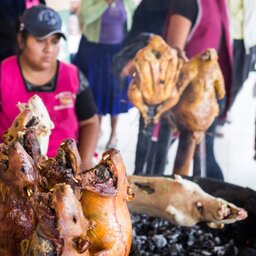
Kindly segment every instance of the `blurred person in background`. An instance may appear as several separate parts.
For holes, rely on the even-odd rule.
[[[131,105],[128,100],[127,95],[128,80],[125,86],[120,89],[118,85],[118,79],[112,75],[111,70],[113,56],[121,49],[127,33],[131,27],[133,14],[136,7],[134,1],[128,0],[82,0],[81,3],[79,16],[82,30],[82,36],[77,54],[74,60],[74,64],[78,66],[84,73],[88,79],[98,108],[99,120],[104,115],[109,114],[111,118],[111,133],[105,148],[116,147],[117,143],[117,134],[118,114],[127,112]]]
[[[45,0],[1,0],[0,3],[0,57],[0,61],[4,60],[3,59],[12,55],[18,51],[17,38],[17,26],[18,20],[21,16],[23,14],[24,10],[29,8],[35,5],[41,4],[45,4]]]
[[[228,0],[229,2],[230,17],[231,23],[231,34],[233,41],[234,72],[233,73],[234,77],[233,79],[234,85],[232,89],[232,96],[231,107],[234,103],[236,98],[249,74],[250,71],[256,71],[256,32],[255,28],[256,20],[256,0]]]
[[[82,73],[73,65],[62,62],[57,59],[60,48],[60,39],[66,37],[61,30],[62,22],[60,16],[52,9],[43,5],[37,5],[25,11],[21,19],[18,36],[19,53],[6,59],[1,63],[0,76],[0,93],[1,97],[0,106],[0,135],[9,128],[19,111],[16,105],[19,102],[27,102],[29,98],[36,94],[41,97],[55,126],[50,137],[49,146],[47,156],[54,157],[60,144],[64,139],[71,138],[77,140],[79,150],[84,168],[89,170],[93,165],[92,160],[95,150],[99,133],[99,122],[96,114],[97,109],[89,87],[88,82]]]
[[[226,0],[204,0],[200,1],[194,0],[173,0],[171,12],[168,19],[169,23],[167,31],[167,41],[171,47],[178,48],[185,51],[188,58],[192,57],[208,48],[213,48],[217,50],[219,55],[219,63],[223,73],[225,82],[226,96],[224,101],[219,102],[220,108],[220,113],[206,133],[205,139],[206,153],[206,176],[209,177],[223,180],[224,178],[222,171],[215,158],[214,149],[214,144],[215,132],[217,125],[225,120],[227,111],[229,109],[230,103],[232,80],[232,68],[233,64],[232,55],[232,45],[229,28],[228,9]]]

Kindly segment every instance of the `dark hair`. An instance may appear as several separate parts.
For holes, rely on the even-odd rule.
[[[29,33],[27,30],[24,30],[19,32],[20,33],[23,40],[26,41],[27,37],[28,37]]]

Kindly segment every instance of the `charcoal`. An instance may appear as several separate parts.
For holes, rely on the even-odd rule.
[[[167,245],[167,241],[165,237],[162,235],[154,235],[152,238],[153,241],[158,248],[162,248],[166,246]]]
[[[202,223],[192,227],[183,227],[172,224],[162,219],[150,217],[144,214],[143,215],[137,214],[132,214],[133,234],[133,238],[130,256],[188,256],[236,256],[240,255],[247,256],[256,256],[256,237],[254,241],[250,240],[250,249],[248,244],[241,244],[240,242],[229,236],[225,233],[225,229],[221,230],[213,229],[209,228],[206,224]]]

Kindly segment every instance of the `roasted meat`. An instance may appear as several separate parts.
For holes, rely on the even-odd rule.
[[[37,164],[40,174],[44,176],[47,180],[46,189],[49,190],[57,184],[60,183],[65,183],[70,185],[74,190],[78,189],[78,180],[81,176],[80,175],[82,171],[82,164],[80,156],[74,139],[65,139],[59,147],[56,157],[43,160]]]
[[[190,163],[194,155],[195,147],[200,141],[205,132],[210,126],[219,112],[219,108],[217,99],[222,99],[225,95],[224,79],[218,62],[218,55],[215,49],[208,49],[197,55],[184,64],[181,70],[177,86],[184,87],[183,83],[189,84],[183,92],[178,103],[171,109],[175,122],[180,132],[180,137],[178,149],[174,166],[174,173],[185,175],[188,175]]]
[[[84,217],[81,205],[75,196],[70,186],[63,184],[57,184],[51,192],[45,194],[41,193],[35,196],[32,204],[35,211],[38,222],[37,227],[33,235],[28,239],[22,241],[21,246],[23,255],[57,255],[70,256],[68,255],[76,256],[80,255],[89,256],[88,248],[91,244],[86,232],[90,227],[89,221]]]
[[[176,123],[179,128],[194,132],[195,138],[199,141],[202,133],[204,133],[209,127],[219,112],[219,108],[217,99],[222,99],[225,95],[224,79],[218,62],[218,55],[215,49],[207,49],[207,50],[197,55],[184,64],[181,70],[179,79],[188,80],[189,84],[182,94],[179,101],[172,109]]]
[[[201,221],[207,222],[212,227],[223,227],[223,224],[227,224],[242,220],[247,217],[247,212],[242,208],[240,208],[220,198],[214,197],[206,193],[195,183],[191,181],[183,179],[177,175],[175,179],[160,177],[129,176],[128,179],[130,183],[134,186],[135,197],[128,205],[131,212],[138,213],[144,213],[156,217],[161,217],[169,221],[174,224],[185,226],[192,226]]]
[[[129,86],[128,92],[128,96],[130,100],[140,111],[146,125],[152,121],[156,124],[162,114],[176,104],[183,89],[175,86],[179,75],[180,70],[184,61],[179,55],[178,51],[169,47],[161,37],[154,34],[149,40],[149,42],[147,46],[137,52],[134,60],[136,73],[135,71],[132,81]],[[148,106],[156,106],[156,114],[151,121],[148,115]]]
[[[21,110],[20,114],[16,117],[11,126],[3,135],[3,140],[5,144],[9,144],[15,141],[24,141],[24,135],[28,129],[32,129],[35,133],[40,146],[41,153],[44,155],[46,154],[48,147],[49,137],[51,133],[51,129],[53,129],[54,125],[50,119],[48,112],[40,97],[35,95],[29,99],[28,103],[19,103],[18,106]]]
[[[35,229],[36,223],[35,215],[31,205],[29,199],[33,195],[40,183],[40,177],[36,170],[32,159],[18,142],[15,142],[8,147],[2,149],[0,177],[0,190],[1,194],[0,201],[0,249],[1,255],[19,255],[18,245],[22,240],[27,238],[32,234]]]
[[[119,152],[113,149],[108,149],[103,155],[100,163],[90,170],[86,171],[82,174],[82,183],[81,185],[83,189],[82,193],[81,202],[85,216],[90,220],[95,221],[96,225],[94,230],[88,232],[92,245],[89,249],[91,255],[104,256],[102,255],[117,256],[122,256],[129,255],[131,243],[132,231],[131,221],[126,201],[131,199],[133,195],[128,185],[124,163]]]

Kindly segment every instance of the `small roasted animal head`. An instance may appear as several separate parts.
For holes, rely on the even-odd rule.
[[[24,255],[58,255],[89,256],[88,249],[90,245],[90,241],[87,235],[87,230],[91,228],[88,220],[84,217],[81,205],[75,196],[70,186],[65,184],[57,184],[51,192],[43,194],[44,193],[39,193],[33,203],[33,207],[36,213],[38,221],[37,228],[30,240],[24,240],[21,244],[22,250]]]
[[[58,221],[57,228],[59,232],[60,237],[64,240],[63,255],[87,255],[87,250],[91,243],[87,235],[87,231],[90,227],[89,221],[85,217],[83,213],[82,207],[80,203],[75,196],[72,189],[69,185],[61,184],[57,184],[54,189],[53,194],[52,201]]]
[[[18,116],[16,117],[11,126],[3,135],[3,142],[8,145],[14,142],[14,141],[18,141],[21,139],[23,139],[23,135],[24,135],[26,130],[32,126],[37,127],[39,121],[32,113],[29,109],[25,109],[24,111],[20,112]]]
[[[134,196],[128,184],[126,173],[126,171],[121,155],[119,151],[112,148],[104,152],[101,160],[98,165],[91,169],[83,173],[81,179],[81,185],[83,189],[89,190],[100,194],[104,196],[114,196],[118,193],[124,198],[129,200]]]
[[[242,208],[240,208],[231,203],[219,198],[214,197],[205,192],[195,183],[188,180],[183,179],[180,177],[176,177],[176,181],[178,181],[177,191],[179,195],[177,195],[177,201],[181,201],[183,197],[188,199],[183,201],[185,202],[182,204],[173,204],[169,207],[169,211],[176,215],[176,218],[189,226],[195,225],[195,224],[201,221],[212,223],[214,223],[210,226],[220,227],[224,226],[218,224],[227,224],[242,220],[247,217],[247,212]]]
[[[12,187],[13,190],[15,190],[22,195],[27,196],[31,196],[38,185],[40,180],[40,177],[34,165],[33,159],[31,158],[20,144],[19,142],[15,142],[8,147],[8,159],[6,163],[7,169],[0,173],[0,180],[5,184]]]

